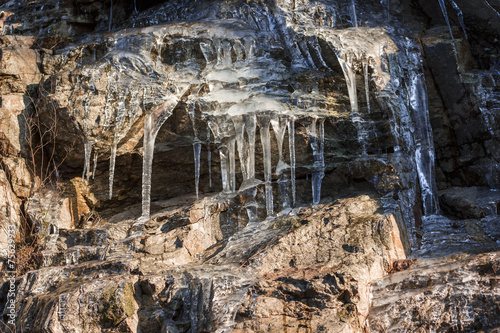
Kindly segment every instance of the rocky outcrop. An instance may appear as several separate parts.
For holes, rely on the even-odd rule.
[[[372,280],[381,277],[393,267],[394,262],[405,258],[400,232],[394,215],[380,206],[381,202],[364,196],[311,209],[306,208],[258,223],[249,223],[238,232],[225,229],[219,215],[206,215],[201,206],[208,198],[186,207],[181,201],[164,203],[164,209],[145,228],[144,236],[123,242],[122,230],[124,213],[115,217],[122,222],[115,226],[112,219],[98,230],[75,231],[61,230],[56,249],[62,253],[45,253],[45,267],[24,275],[19,284],[20,297],[18,329],[29,330],[34,326],[47,330],[67,329],[77,332],[83,329],[98,332],[107,327],[135,332],[176,331],[213,331],[232,328],[236,331],[272,331],[302,327],[315,330],[323,326],[333,330],[359,332],[364,326],[369,307],[369,285]],[[100,256],[92,256],[90,249],[102,249]],[[119,246],[129,245],[127,252],[117,252]],[[74,265],[63,266],[58,256]],[[232,232],[233,237],[225,238],[221,233]],[[130,223],[127,233],[134,232],[134,226]],[[121,264],[127,258],[130,266]],[[210,233],[216,238],[210,241]],[[40,310],[41,301],[45,306]]]
[[[368,319],[372,332],[385,332],[389,330],[396,332],[412,331],[445,330],[452,330],[462,332],[480,331],[489,332],[496,332],[500,326],[499,287],[497,281],[500,273],[499,266],[499,251],[475,256],[457,255],[441,259],[420,259],[409,269],[389,276],[374,283],[372,288],[373,298],[373,307]]]

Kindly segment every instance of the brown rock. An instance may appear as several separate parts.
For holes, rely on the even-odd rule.
[[[61,193],[56,190],[46,188],[35,192],[34,195],[29,198],[26,208],[27,213],[36,224],[40,233],[47,235],[52,232],[51,227],[70,229],[74,227],[74,221],[70,204],[70,199],[61,196]]]
[[[41,78],[41,74],[38,67],[38,63],[40,63],[40,56],[36,50],[22,47],[10,48],[3,47],[2,50],[2,56],[0,60],[0,75],[5,75],[12,76],[21,81],[26,85],[33,84],[38,84]]]
[[[17,156],[22,151],[26,151],[27,145],[26,117],[29,117],[25,111],[29,103],[29,99],[24,94],[6,94],[2,96],[2,102],[0,106],[0,137],[1,149],[5,155]]]
[[[18,235],[21,222],[20,211],[20,201],[13,192],[10,184],[4,171],[0,169],[0,256],[6,259],[9,242],[9,240],[14,241]]]
[[[500,256],[499,252],[474,255],[456,255],[444,258],[426,259],[418,259],[410,269],[390,275],[377,281],[373,285],[373,301],[368,320],[371,332],[416,332],[448,330],[467,332],[475,331],[480,329],[484,332],[490,332],[494,329],[500,327],[500,287],[498,283],[498,272],[493,268],[499,265]]]
[[[14,192],[17,196],[21,198],[25,198],[29,197],[32,185],[30,173],[23,158],[15,157],[4,157],[1,161],[5,167],[5,171],[8,173],[12,186]]]

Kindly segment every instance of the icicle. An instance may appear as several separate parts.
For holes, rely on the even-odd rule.
[[[192,125],[194,136],[193,150],[194,154],[195,168],[195,182],[196,194],[197,200],[199,197],[199,188],[200,166],[201,144],[198,138],[198,134],[195,121],[196,114],[195,113],[195,104],[191,103],[189,107],[189,111],[188,113],[190,117]]]
[[[247,114],[243,115],[236,115],[231,118],[235,128],[236,140],[238,147],[238,152],[243,179],[240,189],[244,189],[255,184],[255,142],[256,120],[255,114]],[[247,134],[245,139],[245,133]]]
[[[351,0],[351,15],[352,23],[353,27],[358,27],[358,22],[357,18],[356,7],[355,0]]]
[[[95,63],[96,61],[96,49],[94,46],[92,53],[92,62]]]
[[[261,142],[263,150],[264,171],[265,179],[265,189],[266,205],[267,215],[269,216],[273,214],[273,199],[271,179],[272,175],[271,156],[271,149],[270,130],[269,117],[264,117],[260,119],[260,130]]]
[[[134,0],[134,11],[137,15],[138,12],[136,4],[136,0]]]
[[[364,63],[363,61],[363,67],[365,86],[365,92],[367,104],[367,113],[371,113],[370,97],[369,84],[369,59],[368,57]]]
[[[311,147],[313,151],[314,164],[312,174],[312,183],[313,205],[319,204],[321,197],[321,185],[324,174],[325,163],[324,162],[324,119],[321,119],[319,132],[318,134],[317,127],[317,118],[313,118],[312,121],[306,128],[307,133],[309,137]]]
[[[288,121],[289,144],[290,161],[291,173],[292,197],[292,207],[295,207],[296,201],[296,182],[295,169],[296,165],[295,156],[295,122],[294,124],[295,118],[294,120],[293,115]]]
[[[357,113],[359,109],[358,106],[356,83],[355,73],[353,69],[351,64],[348,64],[345,60],[338,56],[338,59],[344,74],[344,75],[348,89],[348,94],[350,99],[351,109],[353,113]]]
[[[212,174],[211,161],[211,157],[212,153],[210,147],[207,152],[208,165],[209,175],[209,186],[211,189],[212,185]],[[207,146],[209,146],[211,142],[210,141],[211,134],[210,133],[210,129],[207,123]]]
[[[114,177],[115,165],[117,149],[117,142],[113,142],[113,144],[111,148],[110,165],[109,172],[109,199],[111,199],[113,194],[113,183]]]
[[[112,9],[113,5],[113,1],[111,0],[110,7],[109,22],[109,26],[108,31],[111,31],[112,27],[112,16],[113,14]]]
[[[143,154],[142,194],[142,214],[138,222],[142,222],[148,220],[150,217],[150,205],[152,166],[155,141],[158,133],[161,127],[170,116],[172,113],[180,98],[172,94],[164,103],[153,110],[146,113],[144,125]],[[182,97],[189,88],[190,86],[175,94]]]
[[[449,18],[447,12],[446,6],[444,0],[438,0],[440,6],[446,23],[448,27],[451,38],[454,39],[454,38],[451,26],[449,20]]]
[[[278,163],[276,169],[276,174],[278,177],[278,181],[283,208],[287,208],[290,207],[288,189],[288,181],[287,176],[285,170],[290,167],[283,161],[283,145],[284,137],[286,130],[287,123],[285,119],[280,119],[279,115],[274,115],[271,120],[271,124],[277,140],[278,144]]]
[[[82,177],[82,182],[83,184],[86,180],[88,182],[90,174],[90,164],[92,148],[94,142],[92,141],[88,141],[84,143],[84,159],[85,157],[84,163],[84,167]]]
[[[230,177],[229,172],[229,150],[227,146],[227,145],[221,143],[218,146],[220,158],[221,170],[221,176],[223,192],[227,193],[231,192],[229,180]]]
[[[154,152],[154,143],[155,139],[153,131],[153,117],[151,112],[148,112],[145,116],[144,126],[143,153],[142,187],[142,217],[149,218],[150,214],[150,200],[151,186],[152,164]]]
[[[201,147],[201,143],[199,142],[194,142],[193,145],[194,154],[195,168],[195,180],[196,194],[197,200],[199,197],[199,188],[200,168],[200,163]]]
[[[465,38],[468,39],[468,38],[467,34],[463,17],[463,13],[459,7],[454,0],[450,0],[452,5],[456,11],[458,17],[459,23],[464,33]]]
[[[351,107],[352,112],[351,117],[352,121],[356,127],[358,135],[358,141],[362,148],[362,155],[367,155],[366,146],[366,138],[367,134],[363,124],[364,122],[359,112],[359,108],[357,96],[356,81],[356,77],[351,63],[346,63],[348,62],[340,57],[338,57],[339,62],[343,71],[345,78],[347,84]],[[368,96],[369,98],[369,91]],[[365,83],[366,86],[366,80]]]
[[[235,162],[236,144],[235,139],[233,136],[229,141],[228,145],[229,157],[229,184],[231,192],[235,192],[236,190],[236,179]]]
[[[95,177],[96,170],[97,166],[98,156],[98,152],[96,151],[94,155],[94,164],[92,174],[92,179],[96,178]]]
[[[248,179],[255,179],[255,148],[256,126],[256,114],[245,115],[245,127],[248,139],[247,168],[248,175]]]

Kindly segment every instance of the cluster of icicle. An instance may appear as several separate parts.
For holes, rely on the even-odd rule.
[[[271,127],[276,138],[279,158],[274,170],[284,208],[296,205],[295,166],[295,111],[288,112],[283,106],[287,97],[271,98],[253,98],[257,94],[243,90],[220,89],[220,81],[236,82],[239,76],[252,78],[257,74],[262,81],[281,79],[280,64],[276,64],[275,71],[259,68],[258,62],[250,63],[255,56],[256,39],[246,37],[230,41],[226,39],[216,39],[201,41],[199,45],[207,64],[203,74],[211,92],[204,99],[215,99],[219,104],[231,105],[225,109],[203,112],[203,117],[206,121],[219,150],[223,193],[229,193],[254,187],[261,182],[255,178],[255,156],[256,132],[259,127],[264,163],[264,183],[267,214],[272,215],[274,210],[272,186],[273,168],[271,161]],[[359,107],[356,80],[357,73],[363,74],[367,107],[365,112],[370,113],[370,84],[377,89],[376,99],[385,101],[392,113],[391,128],[398,143],[412,154],[418,173],[426,213],[431,214],[437,211],[433,170],[434,156],[429,120],[425,87],[418,48],[411,41],[405,40],[396,45],[387,32],[382,29],[365,28],[334,30],[328,25],[320,33],[338,59],[346,80],[350,100],[352,121],[356,125],[363,156],[367,154],[368,135],[363,114]],[[150,217],[151,170],[155,138],[160,128],[170,115],[180,99],[190,88],[180,82],[174,82],[178,86],[167,94],[163,88],[162,104],[146,111],[142,110],[145,104],[154,104],[143,99],[158,99],[158,93],[147,92],[156,88],[153,84],[128,90],[125,86],[135,80],[123,80],[123,72],[128,68],[120,69],[121,63],[115,64],[111,56],[110,61],[119,71],[110,71],[108,81],[108,91],[118,111],[115,121],[115,138],[111,147],[110,170],[110,199],[112,195],[112,187],[117,146],[139,112],[144,112],[145,121],[144,132],[142,220]],[[313,205],[320,202],[321,185],[325,169],[324,146],[324,119],[314,115],[306,127],[314,158],[312,169]],[[292,66],[310,68],[328,67],[322,57],[323,53],[315,36],[305,36],[299,39],[284,38],[292,57]],[[154,63],[144,50],[126,51],[129,47],[143,44],[130,42],[115,46],[117,56],[124,52],[134,67],[134,72],[151,73]],[[196,194],[199,190],[201,143],[195,130],[194,152]],[[96,139],[89,139],[85,145],[84,179],[89,179],[91,151]],[[266,21],[260,21],[259,29],[266,30],[278,29],[286,34],[278,19],[270,19],[269,13],[265,13]],[[236,182],[236,154],[238,154],[243,181],[238,188]],[[287,164],[283,155],[283,143],[287,129],[290,155]],[[352,26],[358,26],[355,4],[352,0],[351,5]],[[231,54],[236,54],[236,62],[242,67],[236,72]],[[133,65],[133,59],[140,57],[133,54],[140,54],[142,65]],[[133,100],[132,107],[125,108],[124,99]],[[191,100],[187,102],[193,104],[203,99],[198,96]],[[109,113],[105,109],[105,122],[109,125]],[[190,116],[194,120],[194,111],[190,110]],[[134,91],[134,96],[126,97]],[[208,156],[211,163],[211,151]]]

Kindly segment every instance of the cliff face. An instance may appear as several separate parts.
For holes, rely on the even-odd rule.
[[[103,2],[80,1],[8,2],[0,6],[0,83],[1,98],[0,147],[0,238],[4,279],[16,275],[15,298],[7,281],[0,292],[3,329],[24,332],[211,332],[312,331],[345,332],[428,330],[492,332],[499,327],[498,253],[499,243],[500,162],[497,41],[500,7],[488,1],[473,5],[463,0],[377,1],[121,1]],[[9,240],[15,240],[17,273],[11,273]]]

